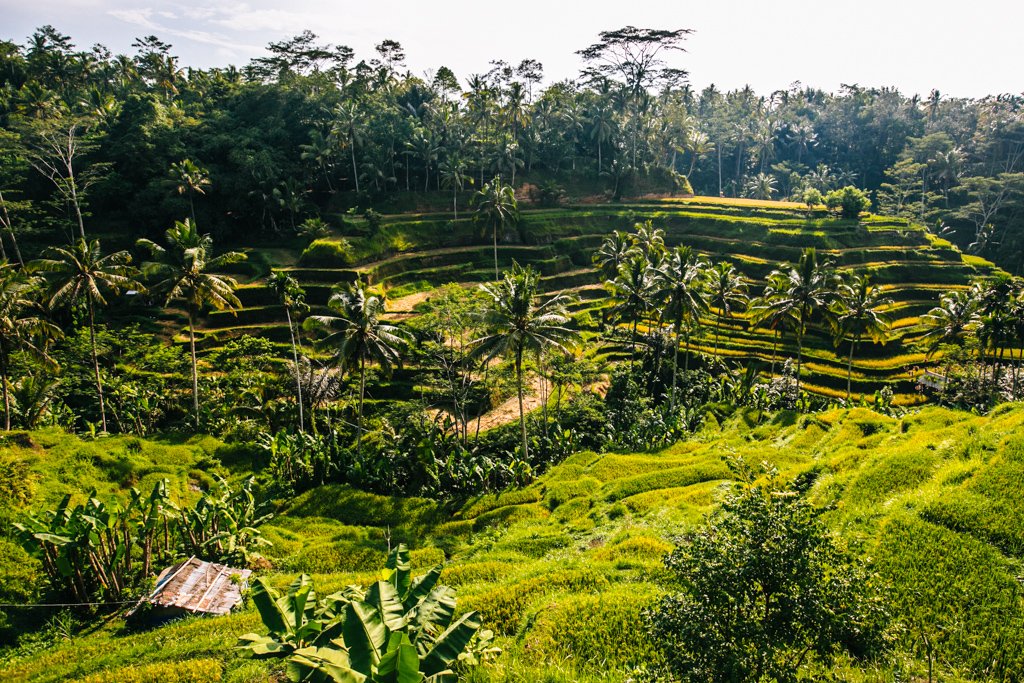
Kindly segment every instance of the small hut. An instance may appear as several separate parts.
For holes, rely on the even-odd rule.
[[[192,556],[187,560],[164,569],[158,576],[155,588],[144,601],[153,606],[152,615],[169,617],[187,614],[227,615],[242,599],[242,592],[247,586],[251,570],[231,568],[225,565],[207,562]]]

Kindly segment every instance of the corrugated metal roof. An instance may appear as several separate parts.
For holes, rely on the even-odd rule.
[[[191,613],[226,614],[241,601],[241,591],[247,584],[251,571],[247,569],[236,569],[223,565],[202,561],[193,556],[183,562],[164,569],[157,578],[156,587],[147,599],[153,605],[166,608],[177,608]]]

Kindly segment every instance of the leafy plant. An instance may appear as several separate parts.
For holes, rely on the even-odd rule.
[[[460,660],[467,666],[495,655],[486,632],[480,633],[480,615],[474,611],[455,618],[456,601],[453,588],[437,584],[443,567],[439,565],[420,577],[412,578],[408,548],[402,543],[387,558],[387,577],[364,589],[355,585],[318,600],[311,579],[305,575],[299,576],[283,597],[259,578],[251,595],[269,632],[266,636],[252,633],[240,637],[240,647],[251,651],[256,657],[288,657],[288,676],[295,681],[336,681],[343,683],[399,681],[441,683],[458,679],[452,668]]]

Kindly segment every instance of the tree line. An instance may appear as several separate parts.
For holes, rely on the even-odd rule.
[[[577,78],[544,85],[543,65],[529,58],[514,64],[496,60],[486,73],[457,75],[442,65],[422,77],[409,72],[401,44],[384,39],[371,56],[359,58],[346,46],[323,44],[311,31],[267,46],[268,53],[239,68],[184,69],[168,44],[153,35],[136,40],[134,55],[113,55],[100,44],[84,51],[50,25],[34,32],[25,45],[0,42],[0,117],[4,158],[0,168],[0,232],[13,260],[22,260],[20,241],[45,246],[55,232],[85,238],[88,224],[101,235],[156,237],[185,210],[219,237],[293,232],[306,219],[332,216],[349,208],[434,206],[447,196],[457,217],[459,198],[499,175],[525,196],[524,185],[615,198],[628,194],[692,190],[702,194],[803,199],[808,191],[824,193],[852,184],[866,189],[882,212],[913,218],[945,232],[960,245],[1018,271],[1022,253],[1021,209],[1024,204],[1024,118],[1021,96],[997,95],[976,100],[944,97],[936,89],[923,99],[890,89],[847,85],[835,94],[800,85],[768,94],[690,87],[679,60],[688,31],[629,28],[602,32],[595,43],[578,51],[586,65]]]

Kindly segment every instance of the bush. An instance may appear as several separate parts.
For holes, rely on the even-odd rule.
[[[301,264],[309,266],[332,267],[348,267],[353,261],[353,252],[351,244],[345,238],[321,238],[313,241],[303,252],[300,258]]]
[[[865,192],[853,186],[847,186],[841,189],[829,192],[825,198],[825,205],[831,211],[839,210],[843,218],[858,218],[861,212],[866,211],[870,208],[871,202]]]
[[[77,679],[76,683],[147,683],[158,680],[162,683],[201,683],[221,681],[223,673],[222,666],[218,660],[206,658],[181,661],[161,662],[137,666],[131,665],[90,675]]]
[[[666,558],[666,567],[675,574],[684,590],[666,597],[648,614],[652,635],[659,641],[673,671],[683,679],[725,683],[738,680],[795,680],[807,653],[827,663],[840,648],[862,655],[880,647],[886,615],[873,591],[875,582],[869,573],[841,551],[825,530],[817,511],[799,494],[797,485],[785,486],[773,471],[766,485],[754,486],[754,474],[739,461],[733,470],[745,482],[729,495],[706,526],[678,547]]]

